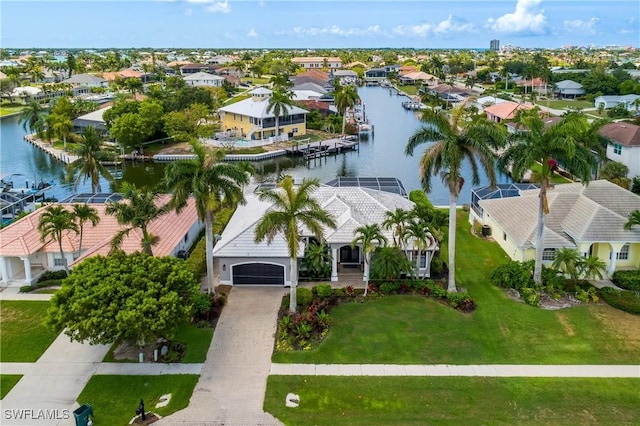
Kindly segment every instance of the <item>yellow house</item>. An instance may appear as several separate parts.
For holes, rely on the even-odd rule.
[[[630,212],[640,209],[640,197],[606,180],[597,180],[585,185],[578,183],[557,185],[548,191],[549,213],[546,217],[545,227],[543,235],[544,243],[543,260],[547,265],[551,264],[556,250],[563,247],[574,248],[584,257],[597,256],[607,264],[607,274],[612,275],[616,270],[627,269],[638,269],[640,265],[640,226],[635,226],[629,230],[623,230]],[[535,258],[536,232],[538,220],[539,189],[527,189],[519,192],[519,196],[504,198],[478,200],[470,211],[470,219],[478,221],[488,229],[495,240],[512,260],[527,261]]]
[[[220,108],[219,113],[222,131],[233,133],[247,140],[261,140],[276,136],[276,118],[273,111],[268,112],[269,100],[273,91],[263,87],[250,91],[251,98]],[[281,114],[278,121],[279,135],[286,135],[290,137],[306,134],[306,115],[308,111],[296,106],[285,106],[287,113]]]

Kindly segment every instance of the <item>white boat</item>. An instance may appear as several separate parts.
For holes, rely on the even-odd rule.
[[[30,184],[28,180],[25,180],[25,186],[19,186],[25,176],[21,174],[6,174],[0,177],[1,192],[0,193],[0,213],[2,226],[5,226],[12,222],[16,217],[22,213],[28,213],[34,211],[36,202],[45,200],[47,191],[51,189],[55,186],[52,182],[46,182],[42,181],[38,183],[33,182]]]

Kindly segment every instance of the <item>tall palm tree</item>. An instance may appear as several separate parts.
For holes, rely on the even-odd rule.
[[[629,230],[635,225],[640,225],[640,210],[633,210],[628,216],[628,221],[625,223],[624,228],[625,230]]]
[[[367,296],[369,282],[370,272],[371,256],[377,247],[386,245],[388,241],[386,237],[383,234],[379,224],[375,223],[361,226],[355,229],[354,234],[354,238],[351,243],[352,247],[354,247],[359,244],[361,245],[364,255],[364,269],[363,280],[365,283],[364,295]]]
[[[498,161],[499,168],[505,171],[510,167],[512,176],[517,180],[521,179],[524,174],[536,162],[541,165],[540,171],[536,176],[540,189],[537,230],[536,235],[536,249],[534,273],[534,280],[537,284],[542,282],[542,257],[544,246],[544,234],[546,217],[549,213],[547,193],[551,185],[551,179],[554,169],[554,164],[560,163],[570,173],[585,184],[590,181],[592,172],[598,163],[591,151],[598,143],[597,131],[594,130],[596,125],[590,125],[584,115],[575,113],[566,114],[562,120],[551,126],[546,126],[538,108],[530,110],[522,110],[516,115],[515,122],[529,130],[509,135],[506,149]]]
[[[43,242],[48,238],[58,242],[60,257],[68,276],[69,270],[62,246],[62,239],[65,232],[71,231],[78,233],[79,229],[71,212],[60,205],[52,205],[47,207],[40,217],[38,225],[38,230],[40,234],[40,238]]]
[[[405,155],[412,155],[417,146],[424,144],[430,144],[424,152],[420,161],[420,178],[425,192],[431,192],[431,177],[439,175],[449,190],[449,237],[448,241],[449,267],[448,291],[455,292],[455,243],[456,221],[456,203],[464,182],[461,172],[463,161],[468,161],[471,167],[473,185],[478,185],[480,181],[480,166],[484,170],[491,185],[495,185],[496,177],[492,150],[502,145],[504,137],[503,129],[484,119],[477,119],[467,123],[464,119],[464,103],[451,111],[447,116],[445,112],[427,109],[423,111],[422,120],[424,125],[409,138],[405,151]]]
[[[343,111],[342,133],[343,137],[345,135],[346,119],[349,109],[354,107],[360,98],[355,87],[350,85],[342,86],[340,90],[334,94],[335,104],[336,108],[340,111]]]
[[[53,130],[55,134],[63,139],[63,148],[65,152],[67,149],[67,135],[72,131],[73,127],[73,123],[69,117],[57,114],[53,114],[54,118],[53,126]]]
[[[216,213],[221,207],[230,206],[245,202],[242,187],[249,182],[248,174],[244,171],[231,164],[221,162],[221,156],[218,152],[209,150],[196,141],[192,141],[191,145],[196,157],[191,160],[184,160],[173,162],[166,168],[163,184],[173,191],[170,207],[175,208],[178,213],[186,206],[190,196],[194,196],[199,219],[205,222],[206,252],[207,276],[207,286],[209,294],[215,294],[213,263],[213,225]]]
[[[323,238],[323,225],[335,229],[336,224],[332,216],[321,208],[317,201],[313,198],[312,193],[320,186],[319,179],[305,179],[297,189],[291,176],[287,176],[278,183],[278,188],[262,190],[258,195],[260,200],[269,202],[273,205],[265,214],[255,228],[255,242],[259,243],[266,239],[267,243],[271,243],[276,235],[283,235],[286,240],[290,259],[290,302],[289,309],[291,313],[295,312],[297,307],[296,292],[298,281],[297,259],[302,237],[302,226],[307,229],[321,242]]]
[[[81,255],[82,251],[83,234],[84,224],[89,221],[94,227],[99,223],[100,217],[97,213],[97,209],[90,207],[88,204],[85,203],[81,204],[73,204],[73,215],[78,224],[80,232],[80,237],[78,249],[78,257]]]
[[[20,121],[22,125],[25,132],[32,132],[37,129],[37,123],[42,121],[43,117],[46,113],[46,109],[37,101],[33,100],[21,111],[20,116]]]
[[[385,218],[382,223],[383,228],[387,230],[392,230],[393,246],[399,246],[402,251],[403,240],[402,236],[404,233],[404,228],[410,216],[410,212],[401,208],[396,208],[393,212],[389,211],[385,212]]]
[[[429,227],[425,222],[418,220],[411,220],[404,229],[403,238],[407,242],[411,241],[413,248],[415,248],[417,252],[417,257],[415,267],[415,277],[421,277],[420,273],[421,259],[422,252],[427,250],[434,242],[433,238],[430,234]],[[422,277],[426,274],[426,264],[425,267],[425,272]],[[425,261],[429,261],[428,257]]]
[[[74,191],[76,191],[81,181],[85,182],[88,178],[91,182],[91,189],[92,193],[98,193],[102,191],[100,180],[100,176],[110,181],[114,181],[113,177],[106,167],[101,163],[98,157],[101,150],[101,138],[99,132],[92,126],[87,127],[80,143],[75,152],[78,157],[75,161],[67,165],[67,180],[74,180]]]
[[[162,215],[168,212],[167,206],[158,206],[157,201],[157,194],[145,189],[139,189],[133,184],[124,181],[121,190],[124,200],[117,202],[108,202],[105,209],[106,213],[115,217],[119,224],[125,225],[125,228],[116,233],[112,238],[111,245],[113,250],[117,250],[122,244],[124,237],[128,236],[131,230],[138,228],[142,231],[141,246],[143,252],[149,255],[153,255],[152,247],[159,242],[159,238],[149,232],[148,227],[150,223]]]
[[[276,137],[280,135],[279,126],[279,120],[281,116],[287,116],[290,110],[294,105],[292,98],[292,93],[286,89],[282,88],[275,88],[273,91],[268,101],[266,112],[269,113],[273,113],[275,117]]]

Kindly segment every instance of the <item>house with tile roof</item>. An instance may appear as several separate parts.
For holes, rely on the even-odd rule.
[[[223,131],[236,134],[248,140],[263,140],[276,136],[276,122],[274,112],[269,110],[269,100],[273,92],[265,87],[259,87],[249,92],[250,98],[222,107],[218,110],[221,122],[221,127]],[[308,111],[296,106],[285,106],[287,112],[279,117],[279,127],[280,135],[288,135],[289,137],[306,134],[306,115]]]
[[[338,57],[295,57],[291,59],[291,62],[305,69],[321,69],[325,68],[330,69],[338,69],[342,67],[342,60]]]
[[[68,78],[62,81],[62,83],[69,84],[75,87],[79,86],[82,87],[108,87],[108,81],[101,77],[96,76],[89,74],[75,74]]]
[[[425,85],[433,86],[438,85],[439,81],[438,78],[430,74],[420,71],[415,71],[400,75],[399,80],[401,84],[414,84],[421,83]]]
[[[23,218],[0,230],[0,282],[4,285],[16,285],[33,284],[41,274],[48,270],[63,270],[64,266],[57,241],[42,241],[37,228],[41,215],[45,212],[45,208],[40,208]],[[158,244],[152,248],[155,256],[176,256],[180,250],[187,250],[196,239],[203,226],[197,215],[195,202],[192,198],[180,214],[172,211],[158,218],[149,225],[148,231],[159,238]],[[63,253],[68,265],[72,267],[86,258],[100,254],[107,255],[111,248],[111,238],[122,228],[113,216],[106,214],[106,204],[91,204],[97,211],[100,221],[95,227],[85,224],[83,233],[82,252],[78,254],[79,242],[79,235],[72,232],[64,232],[62,241]],[[141,250],[140,242],[142,238],[141,231],[135,228],[124,238],[121,247],[127,254]],[[158,203],[165,204],[169,201],[170,195],[165,195],[158,198]],[[73,205],[69,203],[61,203],[66,209],[71,210]]]
[[[255,229],[259,221],[271,206],[268,202],[261,201],[256,194],[246,194],[246,204],[238,207],[213,250],[214,257],[217,261],[220,283],[232,285],[243,284],[268,285],[290,285],[290,259],[285,238],[281,235],[276,236],[270,245],[266,241],[255,243]],[[384,221],[386,212],[401,208],[409,211],[415,205],[403,196],[385,191],[360,187],[335,187],[323,185],[316,189],[312,195],[323,209],[332,215],[337,225],[336,229],[324,229],[325,243],[330,247],[331,263],[331,281],[338,281],[340,273],[353,271],[363,267],[364,255],[360,246],[352,247],[351,243],[355,236],[355,231],[358,227],[369,224],[380,224]],[[431,259],[438,248],[436,241],[433,242],[421,259],[421,271],[429,277]],[[307,230],[302,230],[306,244],[313,240],[313,234]],[[389,241],[393,241],[392,230],[382,230]],[[305,246],[301,245],[297,259],[303,258]],[[416,260],[417,252],[409,252]]]
[[[484,110],[487,116],[487,119],[498,123],[514,119],[518,111],[523,110],[530,110],[534,107],[530,105],[526,105],[510,101],[503,102],[488,106]]]
[[[634,124],[622,122],[616,122],[604,125],[598,130],[599,134],[607,140],[606,157],[610,160],[618,162],[627,166],[629,170],[628,177],[632,177],[640,175],[640,126]]]
[[[183,79],[188,86],[199,87],[222,87],[223,82],[226,81],[224,77],[218,75],[214,75],[207,72],[195,72],[197,73],[188,74],[183,77]]]
[[[564,247],[575,249],[583,256],[596,256],[606,263],[609,276],[619,269],[637,269],[640,265],[640,226],[625,231],[624,226],[630,213],[635,210],[640,210],[640,196],[605,180],[595,180],[586,185],[575,183],[557,185],[548,191],[549,212],[545,222],[543,261],[550,265],[557,250]],[[471,219],[489,227],[492,237],[512,260],[527,261],[535,258],[536,232],[538,217],[539,189],[522,190],[517,197],[479,200],[479,209],[470,209]]]

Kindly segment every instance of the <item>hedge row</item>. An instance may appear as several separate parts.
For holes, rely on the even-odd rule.
[[[612,278],[612,282],[617,286],[624,289],[629,290],[636,291],[640,291],[640,271],[636,270],[630,270],[626,271],[617,271],[613,274]]]
[[[632,291],[620,291],[612,288],[604,287],[600,292],[602,299],[606,301],[611,306],[626,312],[638,315],[640,315],[640,296],[636,293]]]

